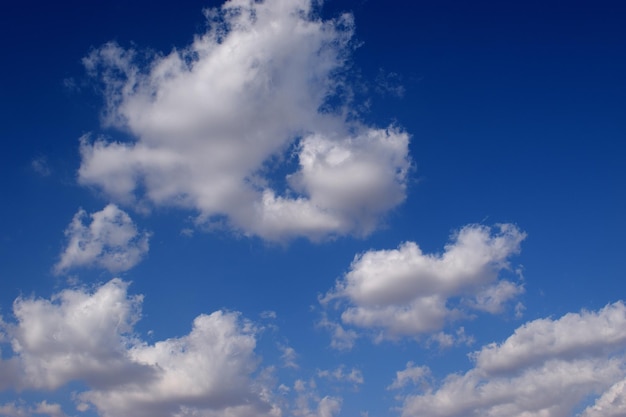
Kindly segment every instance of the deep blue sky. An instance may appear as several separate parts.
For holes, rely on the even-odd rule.
[[[118,276],[131,283],[129,295],[144,294],[142,318],[133,329],[148,344],[189,333],[194,317],[224,308],[267,328],[257,336],[256,352],[264,367],[276,366],[274,393],[282,383],[291,390],[282,414],[297,415],[295,381],[317,378],[317,392],[307,384],[312,404],[325,396],[343,398],[342,417],[368,411],[370,417],[399,414],[417,415],[406,398],[421,391],[408,387],[402,395],[385,389],[408,361],[432,369],[432,393],[443,386],[443,377],[452,372],[464,373],[475,365],[466,356],[492,342],[502,343],[518,327],[541,317],[556,320],[568,312],[596,311],[625,297],[623,266],[626,230],[626,7],[621,2],[499,1],[455,1],[387,3],[375,0],[328,0],[321,8],[321,19],[333,19],[343,12],[352,13],[355,23],[350,58],[341,71],[355,98],[345,105],[358,112],[358,122],[366,128],[396,125],[410,136],[408,155],[413,165],[404,180],[406,200],[383,211],[375,230],[363,238],[357,230],[312,242],[306,233],[278,242],[243,226],[205,232],[192,221],[203,207],[181,208],[155,202],[148,211],[110,195],[95,184],[79,184],[79,137],[87,133],[129,143],[138,140],[128,129],[102,124],[103,97],[80,60],[112,40],[125,49],[169,54],[173,47],[182,50],[208,27],[201,9],[221,6],[221,1],[116,1],[14,2],[4,7],[0,19],[3,64],[0,68],[0,137],[5,148],[0,157],[0,219],[0,314],[6,323],[17,323],[12,306],[15,298],[35,296],[47,299],[66,288],[95,288]],[[425,254],[443,254],[453,235],[467,225],[493,226],[508,222],[527,234],[518,252],[506,257],[512,268],[521,267],[524,276],[515,278],[524,289],[496,314],[467,310],[462,318],[448,322],[442,330],[453,335],[461,325],[475,340],[471,346],[461,343],[445,349],[428,339],[438,331],[376,339],[383,326],[361,326],[341,320],[341,310],[359,303],[345,293],[339,295],[345,306],[335,310],[317,301],[346,278],[356,254],[395,249],[401,242],[415,242]],[[95,214],[111,203],[117,204],[140,230],[150,231],[150,249],[136,266],[115,271],[83,265],[53,272],[70,239],[63,234],[79,209]],[[15,402],[25,410],[40,400],[61,404],[65,415],[78,415],[66,384],[48,391],[23,383],[24,389],[0,375],[0,407]],[[360,334],[351,350],[334,350],[329,332],[319,321],[325,315]],[[331,382],[320,370],[359,369],[365,382]],[[9,343],[19,339],[7,329],[0,331],[2,359],[20,356]],[[286,345],[295,349],[298,368],[281,367],[281,351]],[[276,330],[259,314],[274,311]],[[450,298],[452,304],[472,294],[468,288]],[[616,381],[609,378],[594,394],[605,392]],[[499,278],[513,280],[514,272],[501,270]],[[523,315],[516,318],[515,305],[524,304]],[[588,402],[564,414],[581,412]]]

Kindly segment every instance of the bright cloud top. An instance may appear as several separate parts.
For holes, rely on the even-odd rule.
[[[470,225],[463,228],[454,236],[454,241],[446,245],[444,254],[424,254],[416,243],[407,242],[392,250],[369,251],[356,257],[351,265],[350,270],[322,300],[324,304],[334,299],[345,301],[349,304],[341,316],[343,323],[364,328],[380,329],[384,338],[427,333],[441,329],[447,321],[462,313],[457,308],[449,309],[448,304],[455,298],[461,298],[463,304],[470,308],[494,313],[502,310],[504,303],[523,291],[522,285],[498,278],[501,271],[509,268],[509,258],[520,251],[520,244],[526,235],[512,224],[498,225],[496,232],[486,226]]]
[[[113,204],[109,204],[103,210],[90,214],[91,223],[85,224],[88,214],[81,208],[74,216],[72,221],[66,230],[67,245],[54,269],[55,273],[59,274],[76,267],[100,267],[112,272],[119,272],[128,270],[138,264],[147,253],[149,249],[149,233],[138,231],[128,214]]]
[[[489,416],[496,417],[516,416],[535,417],[572,417],[575,408],[585,399],[601,394],[593,405],[583,410],[582,417],[623,415],[626,402],[625,380],[626,374],[626,308],[622,302],[607,306],[599,311],[568,314],[557,320],[541,319],[528,323],[517,329],[513,335],[500,345],[490,344],[472,355],[476,361],[476,367],[462,375],[449,375],[437,390],[427,389],[425,393],[409,395],[405,398],[401,415],[416,417],[424,416],[433,417]]]
[[[128,283],[115,279],[90,292],[79,289],[65,290],[49,299],[17,299],[14,305],[15,324],[1,323],[15,356],[0,361],[0,387],[54,389],[73,381],[84,381],[90,389],[78,394],[77,408],[82,411],[94,406],[103,417],[140,416],[160,417],[179,416],[250,416],[277,415],[278,411],[271,402],[269,391],[262,381],[252,378],[258,363],[255,353],[257,328],[237,314],[219,311],[196,317],[190,334],[150,344],[141,341],[134,335],[133,326],[140,316],[142,297],[127,295]],[[4,408],[17,407],[8,403]]]
[[[281,240],[302,236],[315,240],[334,235],[367,235],[377,227],[382,216],[405,199],[406,176],[410,166],[407,134],[395,127],[380,129],[347,120],[352,111],[339,92],[347,87],[338,75],[348,59],[353,27],[351,16],[344,15],[327,22],[314,17],[310,0],[268,0],[264,2],[233,0],[207,13],[211,27],[188,47],[163,56],[156,56],[143,66],[137,63],[137,52],[108,44],[92,52],[84,61],[87,70],[103,82],[106,102],[105,121],[131,133],[135,140],[127,143],[82,138],[79,183],[98,187],[116,201],[128,204],[178,206],[199,212],[198,222],[213,224],[224,221],[234,230],[272,240]],[[297,168],[290,168],[294,156],[298,162]]]

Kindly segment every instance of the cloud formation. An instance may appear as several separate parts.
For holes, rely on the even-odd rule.
[[[130,269],[140,262],[149,250],[149,233],[138,231],[128,214],[113,204],[109,204],[103,210],[90,214],[91,223],[85,224],[88,215],[82,208],[77,212],[65,232],[67,243],[58,263],[54,267],[54,273],[60,274],[77,267],[100,267],[112,272],[122,272]]]
[[[543,319],[532,321],[517,329],[514,334],[500,344],[489,344],[471,356],[475,362],[475,367],[462,375],[457,374],[449,375],[436,390],[426,389],[424,393],[408,395],[404,400],[402,415],[415,417],[426,416],[448,417],[481,416],[503,417],[512,415],[530,417],[568,417],[583,400],[600,395],[595,404],[584,410],[582,416],[617,416],[624,410],[626,363],[626,307],[620,301],[595,312],[570,313],[557,320]]]
[[[335,299],[346,305],[340,319],[347,325],[380,330],[382,337],[414,336],[439,330],[450,320],[462,314],[461,307],[495,313],[500,312],[507,301],[524,291],[520,284],[498,278],[500,272],[509,268],[509,258],[520,251],[520,245],[526,235],[512,224],[504,224],[496,227],[495,231],[488,227],[477,225],[466,226],[453,236],[453,241],[446,246],[443,254],[424,254],[416,243],[406,242],[392,250],[370,251],[355,257],[349,271],[321,301],[326,304]],[[459,299],[457,307],[448,307],[455,299]]]
[[[32,406],[28,406],[24,404],[13,402],[0,405],[0,415],[4,417],[25,417],[36,416],[59,417],[66,417],[66,414],[62,410],[60,405],[55,403],[50,403],[43,401]]]
[[[264,382],[253,377],[258,364],[255,353],[257,328],[236,313],[217,311],[209,315],[200,315],[194,320],[191,332],[187,335],[150,344],[141,340],[133,331],[134,324],[140,318],[141,296],[127,295],[128,283],[116,278],[92,291],[81,289],[64,290],[49,299],[18,299],[14,304],[15,324],[2,323],[7,341],[11,344],[13,356],[0,360],[0,387],[18,389],[55,389],[75,380],[88,385],[88,390],[77,394],[77,409],[84,411],[92,407],[103,417],[142,416],[160,417],[181,416],[277,416],[280,411],[271,403],[271,394]],[[8,410],[16,406],[8,404],[3,406]]]
[[[301,236],[314,240],[340,235],[367,235],[376,229],[385,213],[403,202],[410,163],[408,155],[409,135],[396,127],[378,128],[367,126],[351,117],[352,111],[338,92],[347,86],[339,74],[346,67],[350,52],[353,23],[350,14],[324,21],[315,16],[310,0],[233,0],[206,12],[210,25],[206,33],[197,36],[189,47],[139,63],[140,52],[109,43],[93,51],[84,61],[87,71],[102,82],[106,105],[105,122],[131,133],[133,141],[118,142],[82,137],[79,183],[99,188],[117,202],[138,205],[175,206],[197,211],[199,224],[223,223],[239,232],[272,240],[283,240]]]

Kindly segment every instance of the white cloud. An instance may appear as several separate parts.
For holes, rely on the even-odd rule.
[[[64,290],[50,299],[17,299],[12,309],[18,324],[6,325],[14,354],[13,367],[19,369],[18,380],[12,382],[19,388],[40,388],[55,389],[72,380],[84,380],[94,386],[106,385],[111,381],[133,380],[145,376],[150,370],[139,365],[130,363],[126,353],[126,347],[132,340],[132,327],[139,318],[139,306],[142,300],[140,296],[126,297],[127,284],[116,278],[90,293],[80,290]]]
[[[339,323],[329,320],[325,314],[324,314],[318,325],[318,326],[327,330],[331,333],[331,347],[338,350],[351,350],[354,346],[355,342],[358,337],[357,333],[352,329],[347,330]]]
[[[298,369],[299,367],[296,361],[298,355],[293,347],[283,345],[279,345],[278,348],[282,352],[281,357],[282,363],[283,361],[283,366],[287,368]]]
[[[27,417],[44,415],[50,417],[65,417],[66,415],[62,410],[60,405],[55,403],[48,403],[47,401],[43,401],[31,406],[29,406],[23,403],[18,403],[14,402],[0,405],[0,415],[4,417]]]
[[[306,381],[299,379],[294,382],[294,390],[297,394],[296,403],[296,407],[291,410],[291,414],[298,417],[334,417],[340,412],[342,403],[342,398],[327,395],[322,398],[317,392],[317,387],[314,380]]]
[[[623,379],[626,374],[626,360],[624,356],[626,328],[624,324],[626,309],[622,303],[616,303],[598,311],[567,315],[557,320],[543,319],[527,323],[500,345],[491,344],[472,355],[477,365],[464,374],[449,375],[437,390],[428,389],[423,394],[413,394],[406,397],[402,409],[402,415],[416,417],[424,416],[453,417],[487,416],[562,417],[571,416],[576,407],[589,398],[603,393],[594,405],[585,411],[585,416],[594,416],[603,409],[607,412],[602,416],[617,415],[623,404]]]
[[[587,408],[581,415],[581,417],[623,417],[626,413],[626,379],[624,379],[616,383],[600,397],[596,400],[595,404]]]
[[[474,355],[477,365],[483,370],[494,373],[514,372],[518,369],[541,360],[565,356],[576,356],[592,355],[609,351],[626,345],[626,307],[622,302],[609,305],[597,312],[569,313],[556,321],[548,319],[541,319],[530,322],[520,327],[502,345],[490,344]]]
[[[353,28],[351,17],[346,15],[324,22],[312,14],[310,0],[230,0],[219,9],[208,12],[211,29],[195,38],[190,46],[163,56],[154,56],[145,66],[136,65],[136,53],[111,43],[93,51],[84,61],[87,70],[103,82],[106,102],[105,122],[128,131],[135,137],[133,142],[81,139],[80,183],[97,187],[117,201],[129,204],[177,206],[198,211],[200,223],[224,218],[229,226],[245,234],[272,240],[281,240],[302,236],[315,240],[338,235],[368,235],[378,226],[382,216],[405,200],[405,183],[410,164],[408,156],[408,135],[398,128],[376,129],[356,121],[346,122],[347,108],[325,111],[343,82],[337,75],[348,59]],[[290,169],[291,156],[297,156],[298,167]]]
[[[427,347],[434,343],[437,343],[441,349],[444,349],[459,345],[464,344],[468,346],[472,345],[475,341],[474,337],[465,333],[465,327],[460,327],[456,330],[455,335],[441,331],[430,336],[427,341]]]
[[[349,383],[355,386],[360,385],[364,383],[364,379],[362,373],[359,369],[353,368],[348,372],[345,371],[345,366],[342,365],[334,370],[318,370],[317,377],[324,378],[338,382]]]
[[[86,226],[87,213],[81,209],[76,213],[66,231],[67,245],[54,269],[55,273],[60,274],[72,268],[96,266],[114,272],[126,271],[140,262],[149,249],[149,233],[138,231],[128,214],[113,204],[109,204],[103,210],[90,214],[91,223]]]
[[[259,363],[255,352],[257,328],[237,314],[219,311],[196,317],[190,334],[149,344],[140,340],[133,332],[133,326],[139,318],[142,296],[127,296],[128,283],[115,279],[90,292],[79,289],[65,290],[49,299],[18,299],[14,305],[15,324],[3,324],[13,351],[13,356],[1,361],[0,365],[10,364],[16,372],[0,375],[0,386],[16,389],[55,389],[73,381],[84,382],[89,389],[77,394],[79,410],[85,410],[93,406],[102,417],[139,416],[161,417],[182,416],[277,416],[281,411],[271,402],[271,392],[263,379],[253,377]]]
[[[520,243],[527,235],[511,224],[498,225],[496,232],[485,226],[471,225],[462,228],[454,237],[454,241],[446,245],[444,254],[424,254],[416,243],[407,242],[392,250],[369,251],[354,258],[349,271],[321,301],[324,305],[335,299],[349,303],[341,316],[343,323],[364,328],[380,329],[382,337],[394,338],[405,335],[414,336],[439,330],[451,319],[462,314],[464,307],[495,313],[500,311],[505,302],[522,292],[521,285],[498,279],[501,271],[509,268],[509,258],[520,251]],[[456,307],[450,309],[451,298],[464,298]]]
[[[203,315],[196,318],[191,332],[184,337],[170,339],[150,345],[136,345],[128,351],[132,361],[157,370],[157,376],[144,384],[121,384],[107,389],[93,390],[80,395],[81,400],[94,404],[104,417],[139,416],[160,416],[229,415],[239,416],[254,415],[274,415],[276,411],[260,397],[249,376],[256,369],[254,329],[245,323],[241,324],[237,314],[217,312],[210,315]]]
[[[390,390],[394,390],[403,388],[408,385],[417,385],[424,384],[426,379],[430,377],[430,368],[423,366],[417,366],[412,362],[408,362],[405,369],[401,371],[396,371],[396,376],[394,380],[391,385],[386,389]]]

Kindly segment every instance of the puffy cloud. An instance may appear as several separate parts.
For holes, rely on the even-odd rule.
[[[281,240],[302,236],[316,240],[331,236],[351,234],[366,235],[376,228],[382,216],[404,200],[407,173],[410,167],[408,156],[409,135],[397,128],[377,129],[356,121],[348,122],[349,105],[338,98],[338,90],[346,86],[339,76],[349,56],[353,25],[351,16],[345,15],[324,22],[313,14],[311,0],[231,0],[218,9],[207,11],[210,27],[206,33],[197,36],[190,46],[163,56],[152,56],[145,65],[138,64],[137,52],[111,43],[93,51],[84,61],[87,70],[102,81],[106,103],[105,122],[130,132],[134,139],[130,142],[113,142],[85,137],[81,141],[80,183],[98,187],[115,200],[124,203],[174,206],[197,210],[199,223],[225,219],[229,226],[245,234],[272,240]],[[297,167],[292,168],[292,156],[297,158]]]
[[[84,266],[96,266],[114,272],[126,271],[140,262],[149,249],[149,233],[138,231],[128,214],[113,204],[109,204],[103,210],[90,214],[91,223],[86,226],[87,213],[81,209],[76,213],[66,231],[67,245],[54,269],[55,273],[60,274],[72,268]]]
[[[76,395],[79,411],[94,407],[100,415],[105,417],[136,416],[166,417],[177,416],[263,416],[280,415],[280,410],[272,403],[270,389],[262,378],[253,378],[258,362],[255,352],[257,330],[253,324],[240,318],[239,314],[219,311],[196,317],[190,334],[149,344],[140,340],[133,332],[133,327],[140,315],[141,296],[128,296],[127,291],[128,283],[114,279],[91,292],[80,289],[65,290],[49,299],[18,299],[14,305],[15,324],[3,324],[14,355],[0,361],[1,366],[11,365],[12,373],[0,373],[0,385],[6,388],[54,389],[73,381],[84,382],[89,389]]]
[[[348,302],[348,306],[343,312],[341,318],[344,323],[361,327],[381,329],[382,337],[412,336],[440,330],[448,320],[461,314],[461,306],[494,313],[500,311],[504,303],[524,290],[521,285],[505,280],[497,280],[501,271],[509,268],[509,258],[520,251],[520,244],[526,235],[512,224],[498,225],[495,232],[489,227],[474,225],[464,226],[454,237],[454,241],[446,245],[444,254],[424,254],[416,243],[407,242],[392,250],[369,251],[354,258],[349,271],[321,301],[325,304],[335,299]],[[452,309],[448,306],[453,298],[462,298],[457,307]]]
[[[116,278],[91,293],[80,290],[65,290],[55,295],[50,299],[17,299],[12,308],[18,324],[6,325],[13,351],[17,356],[13,358],[13,369],[19,368],[19,379],[14,382],[18,388],[57,388],[72,380],[84,380],[92,386],[103,386],[117,381],[141,379],[150,373],[150,369],[130,362],[126,350],[127,345],[132,342],[132,327],[139,318],[139,307],[142,300],[141,296],[128,297],[126,293],[128,284]]]
[[[555,321],[548,319],[541,319],[530,322],[517,329],[506,341],[499,345],[492,343],[473,355],[479,368],[492,373],[514,372],[518,369],[541,360],[566,356],[579,356],[592,355],[609,351],[626,345],[626,307],[622,302],[609,305],[597,312],[570,313]]]
[[[624,356],[626,328],[623,323],[626,318],[626,307],[621,303],[615,303],[595,312],[584,312],[566,315],[557,320],[543,319],[533,321],[517,329],[513,335],[499,345],[494,344],[488,345],[472,355],[477,366],[462,375],[457,374],[449,375],[437,390],[428,389],[422,394],[413,394],[405,397],[402,416],[456,417],[465,416],[489,416],[562,417],[571,416],[573,412],[584,400],[602,393],[594,405],[585,410],[584,416],[607,415],[618,415],[623,406],[623,379],[626,374],[626,360]]]

